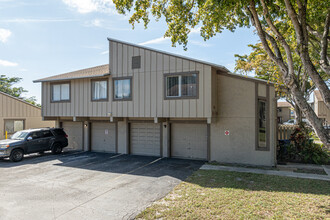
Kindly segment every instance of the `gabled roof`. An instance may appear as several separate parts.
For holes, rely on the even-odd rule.
[[[41,108],[25,101],[21,99],[10,95],[6,93],[0,91],[0,95],[3,95],[15,100],[31,106],[36,108],[41,109]]]
[[[34,82],[44,82],[59,81],[76,79],[89,78],[100,77],[110,75],[109,70],[109,64],[93,67],[79,70],[71,72],[44,78],[33,81]],[[248,76],[231,73],[227,68],[221,65],[208,62],[196,59],[175,54],[143,46],[127,42],[126,42],[111,38],[108,38],[109,41],[111,41],[131,46],[156,52],[183,59],[188,60],[207,65],[211,66],[216,69],[220,72],[242,78],[243,79],[247,79],[259,82],[261,82],[273,85],[274,83]]]
[[[55,81],[66,80],[77,79],[88,78],[99,77],[109,75],[109,65],[107,64],[103,65],[102,65],[84,69],[79,70],[71,72],[53,76],[36,80],[32,82],[46,82]]]
[[[170,53],[165,51],[159,50],[152,48],[147,47],[132,43],[123,41],[107,37],[108,41],[111,41],[119,43],[124,44],[131,46],[156,52],[179,58],[188,60],[203,64],[211,66],[218,70],[221,70],[221,72],[227,74],[235,76],[240,77],[243,79],[249,79],[273,85],[274,83],[264,80],[252,77],[245,75],[235,74],[233,73],[224,66],[217,64],[201,60],[188,57],[176,54]]]
[[[286,102],[277,102],[277,107],[292,107],[290,103]]]
[[[314,93],[315,96],[318,101],[323,101],[323,99],[319,90],[315,90]],[[314,101],[315,101],[315,100],[314,99]]]

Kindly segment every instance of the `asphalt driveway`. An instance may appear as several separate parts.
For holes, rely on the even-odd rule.
[[[61,155],[55,155],[47,154],[42,156],[36,155],[25,158],[22,162],[14,163],[4,160],[0,160],[0,215],[2,220],[7,219],[91,219],[131,219],[153,202],[163,197],[168,193],[178,184],[201,166],[204,162],[196,161],[126,155],[83,152],[67,152]]]

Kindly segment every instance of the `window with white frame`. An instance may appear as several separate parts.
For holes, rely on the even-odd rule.
[[[93,80],[92,83],[92,99],[93,101],[102,100],[107,100],[108,98],[108,81],[106,80]]]
[[[8,134],[12,134],[18,131],[23,130],[24,130],[24,120],[15,120],[17,119],[10,120],[12,119],[8,120],[7,119],[4,121],[5,127],[5,132],[7,131]]]
[[[62,84],[53,84],[52,87],[52,101],[55,102],[66,101],[70,101],[70,84],[68,83],[64,83]]]
[[[131,92],[131,78],[124,78],[122,79],[114,79],[114,100],[131,100],[132,97]]]
[[[166,98],[185,98],[185,97],[189,98],[189,97],[193,98],[197,97],[198,79],[198,74],[196,73],[192,73],[190,74],[172,75],[168,75],[165,77],[166,87]]]

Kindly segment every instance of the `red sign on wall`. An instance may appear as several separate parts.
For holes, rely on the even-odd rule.
[[[229,130],[225,130],[224,134],[227,136],[231,135],[230,134],[230,131]]]

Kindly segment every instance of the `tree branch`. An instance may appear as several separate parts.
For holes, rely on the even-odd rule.
[[[273,23],[270,18],[269,12],[264,0],[261,0],[261,1],[263,8],[263,12],[265,19],[271,30],[275,35],[284,48],[287,56],[287,63],[289,74],[293,74],[294,72],[294,65],[292,57],[292,52],[290,47],[287,43],[283,36],[277,29]]]
[[[287,67],[281,59],[276,56],[275,55],[269,46],[269,45],[266,39],[266,35],[264,30],[262,28],[260,20],[259,20],[257,12],[255,6],[255,1],[253,0],[251,0],[248,8],[247,9],[250,15],[252,24],[256,27],[258,35],[260,39],[265,50],[270,58],[279,66],[281,71],[283,74],[283,80],[287,83],[291,84],[291,81],[290,76],[288,79],[288,74],[289,72]]]
[[[320,64],[323,71],[330,75],[330,69],[328,61],[327,52],[328,46],[328,42],[327,38],[329,33],[330,19],[330,11],[328,10],[327,16],[325,22],[324,29],[321,40],[320,45],[321,45],[320,58]]]

